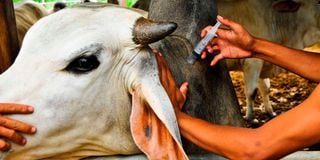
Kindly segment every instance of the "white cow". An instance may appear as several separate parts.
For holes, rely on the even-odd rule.
[[[102,4],[89,4],[81,6],[63,10],[42,19],[32,26],[26,35],[20,52],[14,64],[0,76],[0,101],[17,103],[30,104],[36,109],[32,115],[25,116],[21,115],[11,115],[12,118],[32,124],[37,127],[37,133],[33,135],[25,135],[29,142],[25,146],[13,145],[10,151],[0,154],[1,159],[17,160],[28,159],[78,159],[90,156],[120,155],[131,155],[143,152],[151,159],[188,159],[182,148],[179,132],[171,102],[160,82],[155,58],[147,44],[158,40],[171,33],[177,26],[173,23],[159,23],[151,22],[141,17],[139,13],[119,7]]]

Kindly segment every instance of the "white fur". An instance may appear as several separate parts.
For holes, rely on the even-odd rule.
[[[136,19],[142,16],[137,13],[120,7],[110,7],[89,9],[79,8],[65,9],[42,19],[31,28],[27,34],[20,52],[15,62],[0,78],[0,101],[20,103],[32,105],[35,111],[32,115],[15,115],[11,117],[37,126],[37,133],[33,135],[26,135],[28,142],[25,146],[13,145],[11,151],[2,153],[0,157],[10,159],[39,159],[44,158],[67,159],[77,159],[92,155],[136,154],[141,152],[134,143],[130,133],[129,120],[131,109],[131,98],[128,93],[135,83],[139,83],[138,71],[143,67],[139,60],[151,58],[148,50],[143,49],[132,41],[132,29]],[[100,65],[97,69],[85,74],[73,74],[63,69],[76,57],[82,54],[90,55],[98,50],[102,51],[97,55]],[[153,73],[157,75],[157,68],[153,67]],[[179,132],[176,125],[172,132]],[[172,109],[167,112],[174,114]],[[171,103],[166,105],[171,108]],[[180,140],[180,137],[173,137]]]

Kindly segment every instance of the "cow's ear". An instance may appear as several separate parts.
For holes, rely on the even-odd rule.
[[[151,160],[166,159],[181,160],[188,159],[183,149],[178,132],[174,133],[170,133],[175,131],[170,129],[177,124],[173,119],[167,118],[175,115],[170,114],[170,111],[166,111],[165,107],[153,104],[152,106],[149,102],[152,101],[156,103],[153,94],[146,99],[141,89],[135,89],[132,96],[132,110],[130,120],[130,125],[133,138],[136,144],[147,156]],[[163,110],[161,111],[154,111],[155,108],[159,108],[155,110]],[[147,94],[152,94],[151,92]],[[158,112],[158,115],[155,113]]]
[[[155,57],[151,52],[151,56],[150,63],[146,63],[137,75],[138,75],[132,85],[130,92],[132,96],[132,109],[130,119],[130,126],[133,138],[137,146],[147,155],[148,159],[154,160],[163,159],[184,160],[188,158],[183,149],[179,130],[173,106],[167,93],[161,82],[160,78],[162,78],[159,71],[163,71],[157,61],[159,57]]]
[[[272,5],[273,9],[274,9],[279,12],[294,12],[298,11],[299,7],[300,9],[301,3],[293,1],[294,0],[279,0],[275,2]]]
[[[132,34],[133,34],[133,41],[137,44],[146,45],[157,41],[164,38],[166,36],[170,34],[177,28],[177,24],[172,22],[155,22],[151,20],[142,17],[138,19],[137,20],[135,23]]]

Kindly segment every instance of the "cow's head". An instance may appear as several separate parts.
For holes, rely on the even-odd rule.
[[[31,116],[12,115],[13,118],[33,124],[38,128],[37,133],[33,136],[27,136],[28,142],[25,147],[13,146],[7,157],[21,159],[56,158],[78,158],[95,155],[132,154],[139,153],[141,149],[150,159],[187,159],[183,150],[173,108],[169,99],[159,80],[158,70],[156,60],[147,45],[160,39],[174,31],[177,26],[173,23],[155,23],[143,18],[137,12],[122,8],[97,4],[89,4],[85,7],[81,6],[61,11],[42,19],[31,28],[27,34],[18,57],[15,62],[0,78],[0,101],[29,104],[35,107],[35,111]]]

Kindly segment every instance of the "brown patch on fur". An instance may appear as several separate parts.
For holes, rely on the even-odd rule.
[[[140,87],[136,87],[132,95],[132,111],[130,119],[131,132],[133,137],[136,144],[146,155],[150,160],[183,160],[185,159],[183,150],[181,150],[177,143],[173,138],[166,127],[162,122],[157,116],[148,103],[143,97],[144,97]],[[156,107],[161,107],[160,105]]]

